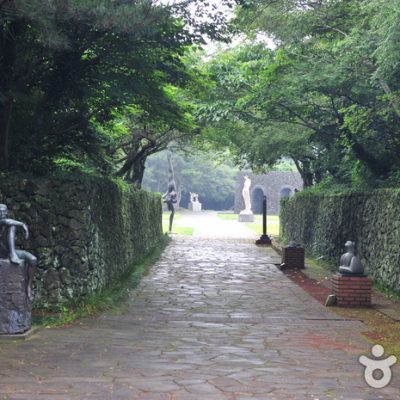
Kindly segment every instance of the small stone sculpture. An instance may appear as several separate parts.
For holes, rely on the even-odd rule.
[[[195,203],[199,202],[198,198],[198,194],[193,192],[190,192],[190,201],[191,203]]]
[[[29,299],[32,300],[33,296],[32,289],[33,278],[36,271],[37,262],[37,258],[29,252],[23,250],[19,250],[15,248],[16,227],[23,227],[25,239],[29,239],[29,231],[27,226],[25,223],[8,218],[7,219],[8,211],[6,204],[0,204],[0,259],[9,258],[11,263],[19,265],[24,261],[25,261],[28,267],[28,275],[27,294]]]
[[[189,206],[189,210],[196,212],[197,211],[201,211],[202,209],[202,204],[199,202],[198,195],[197,193],[190,192],[190,199]]]
[[[359,259],[355,256],[354,251],[355,244],[351,241],[346,241],[345,245],[347,252],[342,255],[340,259],[340,263],[339,272],[344,275],[364,275],[364,267]]]
[[[172,155],[170,151],[168,151],[168,167],[169,165],[168,174],[168,189],[166,193],[162,196],[164,201],[167,205],[169,211],[171,211],[169,223],[169,232],[172,232],[172,227],[175,210],[174,206],[177,202],[177,190],[172,162]]]

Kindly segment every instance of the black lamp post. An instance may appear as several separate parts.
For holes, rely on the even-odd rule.
[[[256,245],[271,245],[271,239],[267,234],[267,199],[265,195],[263,197],[263,233],[260,237],[260,239],[256,241]]]

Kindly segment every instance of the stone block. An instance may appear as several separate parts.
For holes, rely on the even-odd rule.
[[[254,222],[254,215],[252,214],[239,214],[239,222],[245,222],[247,223]]]
[[[287,269],[295,268],[304,269],[305,267],[305,253],[304,248],[300,247],[285,247],[283,248],[282,257],[282,268]]]
[[[332,278],[332,284],[333,292],[336,296],[337,300],[337,305],[343,307],[371,307],[371,293],[372,281],[369,277],[363,276],[356,276],[336,274]]]
[[[31,326],[31,316],[32,304],[27,295],[27,290],[26,292],[28,278],[27,267],[24,261],[19,265],[13,264],[7,259],[0,259],[0,334],[19,334],[28,331]]]
[[[197,212],[202,211],[202,203],[196,202],[190,202],[189,205],[189,210],[194,211],[192,212]]]

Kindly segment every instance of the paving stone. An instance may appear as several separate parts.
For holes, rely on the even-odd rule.
[[[16,343],[0,342],[0,399],[102,400],[107,399],[243,400],[248,399],[341,399],[345,400],[372,399],[399,400],[400,370],[397,364],[393,369],[393,379],[390,386],[377,391],[367,386],[363,379],[363,368],[358,362],[358,355],[370,353],[370,345],[360,335],[367,328],[359,321],[340,319],[297,286],[278,270],[273,262],[278,256],[269,248],[258,248],[249,240],[174,236],[173,241],[149,273],[142,281],[118,314],[107,313],[96,319],[86,320],[68,327],[41,330],[27,341]]]

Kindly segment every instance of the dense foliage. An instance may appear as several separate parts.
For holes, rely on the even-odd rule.
[[[221,40],[225,26],[221,13],[215,13],[210,20],[210,10],[199,0],[186,0],[169,5],[150,0],[1,0],[0,5],[0,170],[5,171],[29,171],[35,173],[47,173],[58,166],[69,170],[82,169],[108,174],[114,173],[140,185],[146,156],[165,147],[168,142],[193,133],[194,127],[187,104],[181,99],[180,91],[190,85],[194,78],[183,60],[187,49],[202,42],[204,34]]]
[[[400,68],[400,4],[394,0],[317,0],[245,0],[237,11],[236,28],[247,33],[254,40],[219,54],[203,66],[210,80],[207,93],[199,93],[199,113],[204,123],[204,133],[213,146],[230,147],[238,163],[248,163],[255,168],[272,165],[283,156],[293,158],[306,186],[320,182],[362,186],[399,184],[400,178],[400,94],[399,90]]]
[[[44,173],[55,170],[83,170],[98,174],[114,175],[140,186],[147,157],[166,148],[172,142],[189,141],[214,153],[219,149],[226,154],[227,148],[237,165],[262,170],[285,158],[292,159],[303,178],[306,187],[319,183],[366,187],[397,185],[400,180],[400,62],[400,6],[398,0],[224,0],[220,2],[197,0],[178,0],[170,3],[154,0],[0,0],[0,171]],[[229,7],[238,4],[230,30],[248,38],[242,44],[206,57],[193,51],[202,45],[206,36],[212,40],[226,40],[227,19],[220,4]]]

